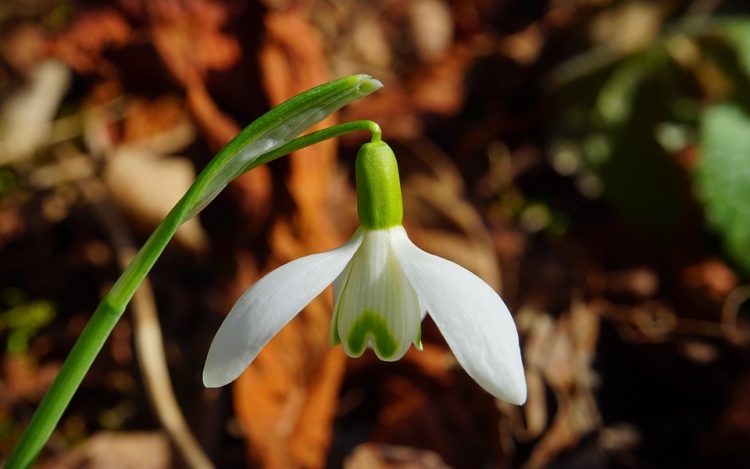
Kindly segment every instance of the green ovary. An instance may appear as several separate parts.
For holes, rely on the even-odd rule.
[[[358,153],[355,164],[355,176],[356,180],[358,217],[362,226],[372,229],[385,229],[401,225],[403,217],[403,204],[397,163],[394,153],[386,143],[378,140],[363,145]]]
[[[392,358],[399,348],[399,344],[393,335],[383,317],[372,311],[364,311],[357,319],[346,338],[348,348],[355,357],[361,356],[365,349],[369,341],[372,341],[378,356],[382,359]]]

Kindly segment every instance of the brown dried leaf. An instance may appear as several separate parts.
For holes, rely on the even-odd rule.
[[[209,70],[225,70],[237,63],[241,56],[241,51],[238,41],[233,37],[220,31],[229,18],[229,12],[226,4],[207,0],[197,0],[186,2],[174,0],[147,3],[148,12],[151,19],[154,45],[170,71],[181,83],[188,84],[202,76]]]
[[[72,68],[81,74],[98,73],[104,76],[114,77],[118,74],[113,64],[102,57],[102,52],[110,48],[121,48],[129,42],[132,32],[130,27],[123,17],[116,10],[109,8],[98,10],[84,10],[73,22],[64,33],[49,42],[49,48],[51,53],[67,63]]]
[[[121,147],[114,151],[103,173],[103,179],[118,206],[148,232],[154,229],[164,218],[185,193],[195,178],[195,172],[192,163],[185,158],[173,157],[161,157],[142,149]],[[201,253],[207,245],[208,239],[199,222],[198,218],[194,217],[182,225],[175,234],[175,240],[192,251]]]
[[[461,46],[455,46],[451,53],[439,62],[426,67],[419,72],[412,75],[407,86],[409,93],[415,105],[420,112],[431,113],[447,116],[455,114],[464,103],[466,91],[464,85],[464,80],[468,67],[473,63],[473,59],[468,48]]]
[[[209,93],[202,81],[196,79],[187,84],[187,98],[188,104],[199,126],[207,136],[211,147],[218,151],[240,132],[240,127],[229,117],[222,113]]]
[[[183,123],[187,118],[184,102],[179,98],[173,95],[163,95],[153,101],[148,101],[144,99],[135,99],[129,103],[126,113],[122,138],[124,142],[134,142],[145,140],[167,132]]]
[[[6,165],[30,157],[36,149],[46,145],[52,132],[52,122],[69,87],[71,79],[70,69],[64,64],[55,60],[48,60],[39,63],[33,70],[25,87],[6,100],[0,110],[0,164]]]
[[[581,435],[578,430],[573,424],[575,411],[573,403],[569,398],[564,398],[559,404],[558,410],[552,424],[539,442],[535,444],[532,452],[529,458],[522,467],[524,469],[540,469],[548,466],[561,452],[574,446],[580,439]]]
[[[10,67],[24,75],[30,73],[39,62],[44,58],[45,46],[45,34],[43,29],[38,25],[27,23],[22,23],[11,27],[11,29],[0,42],[0,53]]]
[[[195,79],[187,85],[187,91],[188,105],[196,120],[199,127],[207,137],[209,144],[215,151],[219,150],[240,132],[239,126],[229,117],[221,112],[202,81]],[[235,179],[230,186],[236,197],[239,201],[252,227],[259,227],[265,222],[270,212],[271,204],[272,181],[269,167],[264,165],[252,170]]]
[[[516,317],[520,333],[524,338],[524,355],[529,395],[524,410],[526,414],[526,427],[516,429],[516,436],[521,439],[531,439],[542,435],[540,441],[534,445],[531,454],[524,467],[528,469],[545,467],[563,451],[575,445],[582,436],[596,429],[600,424],[600,418],[593,393],[594,379],[590,365],[599,335],[600,316],[593,306],[579,301],[573,301],[569,312],[555,320],[548,314],[528,308],[519,312]],[[544,383],[553,390],[558,403],[558,408],[551,425],[547,427],[548,413]]]

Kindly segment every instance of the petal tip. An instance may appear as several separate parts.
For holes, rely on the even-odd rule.
[[[514,383],[513,389],[508,394],[503,400],[505,400],[511,404],[520,406],[526,403],[527,397],[527,389],[526,384],[524,379],[519,383]]]
[[[483,379],[479,377],[472,376],[480,387],[497,399],[515,405],[523,405],[527,399],[527,389],[525,380],[515,380],[499,382],[495,379],[491,380]]]
[[[515,405],[523,405],[527,399],[527,386],[525,373],[521,364],[520,355],[517,361],[511,359],[510,362],[513,366],[503,374],[504,378],[496,377],[488,382],[483,379],[476,381],[481,385],[498,399],[502,400]]]
[[[203,371],[202,378],[203,383],[206,388],[215,388],[222,387],[232,381],[221,380],[221,377],[217,376],[217,373],[210,371],[209,367],[205,367]]]

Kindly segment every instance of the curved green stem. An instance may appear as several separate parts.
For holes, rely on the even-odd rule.
[[[270,162],[280,157],[308,146],[355,131],[369,131],[373,134],[373,138],[381,139],[381,130],[378,124],[372,121],[366,120],[361,120],[342,124],[314,132],[304,136],[295,139],[273,151],[259,157],[255,162],[261,162],[253,166],[253,167]],[[244,172],[253,168],[246,168]]]
[[[5,465],[5,469],[30,468],[59,421],[73,396],[135,292],[181,224],[206,206],[204,189],[209,186],[216,172],[212,167],[213,160],[201,173],[187,192],[157,228],[100,303],[63,364],[56,378],[47,392]],[[295,139],[280,147],[255,159],[242,169],[242,173],[291,152],[352,131],[369,130],[375,135],[380,135],[380,127],[372,121],[356,121],[321,130]]]

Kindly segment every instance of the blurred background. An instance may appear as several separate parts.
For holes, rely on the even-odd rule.
[[[370,354],[354,361],[326,343],[332,305],[330,292],[320,296],[270,343],[239,381],[222,389],[204,390],[200,376],[210,340],[236,298],[264,273],[297,257],[339,246],[357,226],[353,173],[354,154],[368,136],[361,133],[311,147],[237,178],[197,219],[181,228],[103,349],[36,465],[41,468],[394,468],[737,468],[750,466],[750,21],[748,3],[740,0],[110,0],[3,0],[0,13],[0,460],[8,455],[87,320],[126,263],[213,155],[246,125],[273,106],[315,85],[353,73],[369,73],[386,86],[325,122],[374,119],[399,158],[405,202],[405,226],[417,246],[468,267],[501,293],[514,315],[521,337],[530,397],[522,408],[495,401],[461,370],[429,317],[423,325],[424,352],[411,351],[398,363],[382,363]]]

